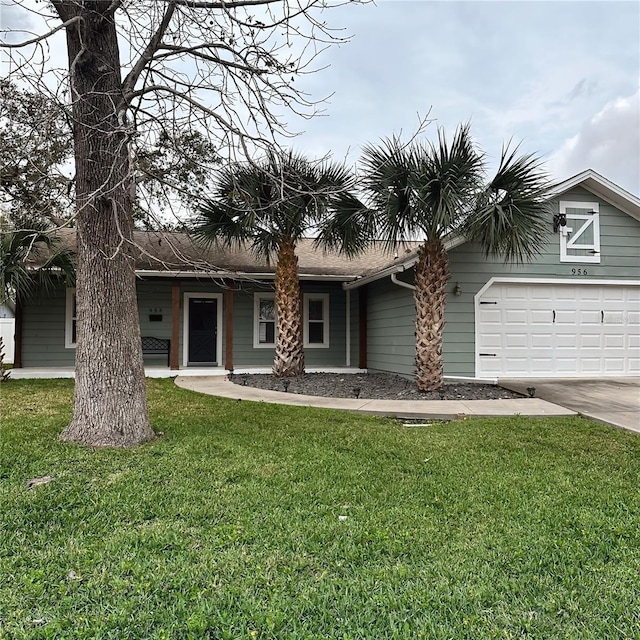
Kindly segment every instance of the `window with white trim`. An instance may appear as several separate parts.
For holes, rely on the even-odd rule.
[[[271,293],[255,293],[254,298],[254,348],[271,348],[275,347],[276,332],[277,330],[276,323],[275,294]]]
[[[304,294],[304,346],[307,348],[329,348],[329,294]]]
[[[560,262],[587,263],[600,263],[599,202],[577,202],[561,201],[558,206],[561,219],[567,223],[563,225],[561,223],[558,228],[560,236]]]
[[[77,340],[77,320],[76,292],[75,288],[68,288],[66,291],[66,302],[65,325],[65,348],[75,348]]]

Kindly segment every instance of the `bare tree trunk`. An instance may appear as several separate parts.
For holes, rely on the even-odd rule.
[[[135,268],[131,245],[133,230],[127,141],[123,115],[119,115],[122,101],[120,58],[113,16],[106,11],[112,3],[108,1],[82,2],[54,2],[63,21],[78,15],[83,19],[66,28],[73,107],[74,145],[76,166],[77,230],[77,335],[75,401],[72,421],[62,433],[62,439],[94,446],[129,446],[149,440],[155,435],[149,426],[135,282]]]
[[[298,274],[298,261],[295,251],[294,243],[290,240],[286,240],[281,243],[277,258],[275,278],[277,323],[278,329],[276,341],[276,348],[273,367],[273,374],[280,377],[289,377],[304,374],[304,356],[302,322],[302,299]]]
[[[448,257],[441,240],[433,240],[426,243],[419,248],[415,280],[416,289],[414,293],[416,312],[416,381],[419,391],[435,391],[443,385],[443,367],[442,352],[445,308],[446,304],[446,285],[449,278]]]

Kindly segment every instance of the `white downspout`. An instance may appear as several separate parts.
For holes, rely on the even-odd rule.
[[[395,284],[402,287],[412,290],[416,289],[415,285],[402,281],[397,279],[397,277],[396,273],[392,273],[390,277],[391,281]]]

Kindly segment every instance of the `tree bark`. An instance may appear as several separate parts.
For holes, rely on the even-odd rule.
[[[279,377],[289,377],[304,374],[304,348],[302,326],[302,299],[298,273],[298,262],[293,241],[288,238],[281,242],[277,258],[275,278],[277,326],[276,348],[272,373]]]
[[[66,28],[73,109],[74,145],[76,168],[77,233],[77,331],[75,401],[72,421],[62,433],[62,439],[97,447],[111,446],[122,447],[142,443],[154,437],[148,418],[144,369],[142,355],[132,247],[133,229],[127,137],[122,109],[121,71],[116,30],[112,15],[107,11],[111,1],[96,1],[91,3],[59,2],[53,3],[64,21],[79,15],[82,19]]]
[[[446,298],[446,287],[449,277],[448,257],[441,240],[431,240],[419,247],[416,269],[414,297],[416,310],[416,381],[419,391],[435,391],[443,385],[443,365],[442,352]]]

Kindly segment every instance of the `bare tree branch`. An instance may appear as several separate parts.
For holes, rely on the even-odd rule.
[[[42,42],[50,37],[60,30],[65,29],[75,23],[80,21],[81,17],[77,16],[64,22],[45,33],[29,40],[18,43],[11,43],[3,41],[0,41],[0,48],[14,49],[21,48]]]

